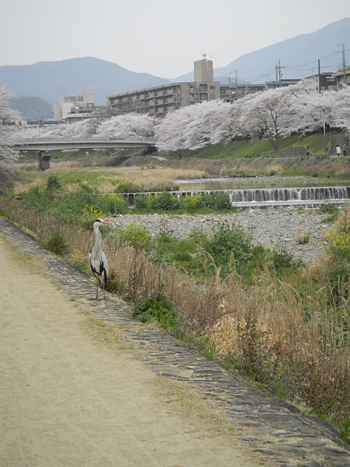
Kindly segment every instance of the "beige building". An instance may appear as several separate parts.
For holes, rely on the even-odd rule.
[[[213,62],[204,58],[201,60],[194,62],[194,82],[173,83],[165,85],[124,93],[108,96],[107,106],[120,114],[133,112],[140,113],[146,113],[153,115],[163,116],[167,113],[189,105],[206,101],[210,101],[222,98],[220,94],[220,82],[214,82],[213,71]]]
[[[78,113],[78,111],[82,114],[91,112],[95,108],[94,89],[89,89],[87,90],[83,90],[83,95],[60,96],[59,101],[52,106],[53,118],[56,122],[66,118],[70,113]]]
[[[350,86],[350,66],[345,66],[345,71],[344,68],[342,68],[337,69],[337,72],[333,74],[333,76],[336,80],[336,84],[337,90],[341,89],[341,87],[345,84],[346,86]]]

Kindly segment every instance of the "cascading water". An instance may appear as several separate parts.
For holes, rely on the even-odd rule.
[[[350,198],[350,187],[313,187],[309,188],[291,188],[259,189],[237,190],[225,190],[229,192],[232,203],[253,202],[280,201],[306,200],[325,200],[348,199]]]
[[[181,198],[188,196],[194,196],[197,194],[209,194],[213,192],[225,192],[229,194],[233,206],[242,203],[262,203],[271,202],[271,206],[273,203],[290,201],[292,205],[299,201],[304,204],[308,201],[315,201],[350,200],[350,187],[342,186],[337,187],[314,187],[292,188],[273,188],[251,189],[225,190],[209,190],[183,191],[171,192],[172,195]],[[161,193],[130,193],[123,195],[129,206],[134,204],[135,196],[140,195],[149,196]]]

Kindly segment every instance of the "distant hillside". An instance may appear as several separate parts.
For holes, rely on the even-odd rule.
[[[32,121],[38,121],[40,112],[40,119],[52,119],[53,117],[51,104],[44,100],[40,98],[36,97],[24,96],[14,97],[10,99],[13,108],[21,113],[24,119],[28,119]]]
[[[113,94],[137,90],[170,83],[170,80],[143,73],[137,73],[129,71],[119,65],[92,57],[86,57],[53,62],[40,62],[32,65],[16,66],[0,66],[0,86],[6,84],[8,88],[16,97],[25,96],[32,96],[39,97],[52,104],[58,100],[60,95],[71,95],[82,94],[83,89],[94,88],[96,105],[105,105],[106,97]],[[350,18],[346,18],[329,25],[313,33],[301,35],[245,55],[230,63],[226,67],[214,69],[214,75],[217,80],[227,81],[230,74],[233,80],[232,70],[237,70],[239,82],[263,83],[271,79],[275,79],[275,68],[277,60],[281,60],[283,78],[302,78],[317,73],[317,60],[321,58],[321,71],[335,71],[342,63],[341,48],[338,44],[346,44],[348,49],[350,45]],[[172,80],[176,82],[186,81],[193,81],[193,71]]]
[[[60,95],[80,95],[84,89],[94,88],[96,105],[104,105],[108,95],[166,84],[171,81],[148,74],[131,72],[116,64],[95,58],[86,57],[53,62],[40,62],[32,65],[16,66],[0,66],[0,85],[6,84],[9,90],[16,96],[37,96],[52,104],[58,101]]]
[[[232,70],[237,70],[239,78],[254,83],[263,83],[276,77],[275,67],[279,59],[282,67],[287,67],[282,69],[283,78],[303,78],[317,73],[317,67],[318,59],[321,59],[321,72],[334,71],[342,65],[342,57],[340,44],[345,44],[348,49],[350,45],[350,18],[346,18],[328,25],[313,33],[300,35],[245,55],[230,63],[226,67],[214,69],[214,77],[219,80],[219,77],[227,77],[231,74],[233,79]],[[193,81],[193,72],[177,77],[175,82],[188,81]],[[349,65],[349,58],[346,63]]]

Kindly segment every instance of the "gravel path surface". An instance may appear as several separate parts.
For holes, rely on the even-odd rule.
[[[329,216],[316,210],[299,210],[291,208],[277,209],[265,209],[247,210],[243,212],[221,215],[160,215],[156,214],[150,215],[134,215],[130,214],[117,216],[111,219],[117,228],[135,223],[144,225],[152,235],[157,235],[161,229],[167,230],[173,235],[179,238],[186,238],[191,231],[198,229],[210,234],[211,230],[219,223],[224,222],[238,225],[253,235],[253,244],[265,246],[271,248],[283,246],[293,253],[296,259],[302,258],[306,263],[317,261],[325,252],[322,242],[327,231],[334,226],[321,221]],[[300,244],[299,238],[309,235],[309,242],[305,244]]]
[[[31,238],[20,233],[10,224],[0,218],[0,290],[1,302],[0,325],[0,428],[0,467],[173,467],[177,466],[210,467],[229,467],[233,465],[241,467],[257,467],[262,454],[257,454],[243,446],[243,442],[234,435],[222,413],[191,390],[160,376],[132,352],[140,351],[135,333],[131,342],[120,343],[125,327],[132,328],[140,325],[131,321],[130,312],[121,300],[113,299],[99,302],[87,300],[93,295],[94,286],[89,277],[71,268],[49,253],[41,250]],[[108,340],[99,333],[94,334],[84,314],[124,327],[108,337],[110,345],[103,344]],[[8,245],[9,241],[14,244],[14,238],[19,241],[15,243],[26,250],[26,256]],[[47,279],[47,275],[67,288],[63,293]],[[339,446],[330,439],[329,446]],[[44,268],[44,276],[36,266]],[[4,240],[4,232],[11,234]],[[153,344],[153,352],[158,348]]]

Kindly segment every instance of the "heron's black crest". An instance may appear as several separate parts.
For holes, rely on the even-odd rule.
[[[96,222],[102,223],[103,221],[103,220],[99,218],[97,219],[93,222],[90,232],[91,233],[93,233],[94,225],[95,221]]]

